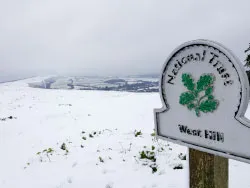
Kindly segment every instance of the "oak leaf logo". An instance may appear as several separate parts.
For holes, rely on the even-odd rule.
[[[182,81],[184,85],[188,90],[188,91],[181,93],[180,97],[179,98],[179,103],[182,105],[186,106],[190,110],[194,110],[196,114],[197,117],[200,117],[201,112],[205,113],[212,112],[217,109],[217,108],[219,104],[218,100],[214,99],[213,92],[213,86],[215,79],[214,75],[210,74],[204,74],[200,76],[199,80],[195,84],[191,74],[183,73],[182,76]]]

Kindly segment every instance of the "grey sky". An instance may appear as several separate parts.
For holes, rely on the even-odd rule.
[[[158,73],[167,57],[173,49],[182,43],[190,40],[203,38],[218,41],[230,49],[243,61],[245,57],[244,51],[250,41],[250,14],[249,10],[250,0],[207,0],[202,1],[194,0],[101,0],[91,0],[87,1],[81,0],[0,0],[0,73],[18,73],[22,72],[36,74],[42,73],[75,74],[125,74],[148,73]]]

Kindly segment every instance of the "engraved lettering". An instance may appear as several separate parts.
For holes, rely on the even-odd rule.
[[[169,79],[167,82],[168,83],[173,85],[175,84],[171,81],[176,78],[175,77],[171,75],[168,75]]]
[[[186,134],[192,136],[197,136],[202,137],[201,131],[202,133],[202,131],[198,129],[191,129],[184,125],[180,125],[179,123],[178,127],[179,125],[179,129],[181,133]]]
[[[195,59],[196,61],[200,61],[200,55],[201,54],[197,53],[196,54],[197,57]]]
[[[187,133],[187,126],[181,125],[179,125],[180,132],[183,133]]]
[[[219,64],[222,64],[218,61],[212,66],[215,67]]]
[[[206,50],[203,51],[203,56],[201,60],[204,61],[206,54]]]
[[[178,64],[180,67],[181,69],[182,65],[181,62],[180,62],[177,60],[176,60]]]
[[[173,69],[172,72],[175,76],[177,75],[178,71],[178,69]]]
[[[187,57],[183,57],[181,61],[184,65],[185,64],[188,62],[186,58]]]
[[[217,132],[217,141],[222,142],[224,142],[224,133]]]
[[[220,57],[212,52],[209,53],[214,56],[209,60],[210,65],[212,63],[214,59]]]
[[[224,84],[225,86],[230,85],[231,85],[233,84],[233,80],[227,80],[229,81],[225,81]]]
[[[213,140],[216,141],[220,142],[224,142],[224,133],[219,132],[215,131],[206,130],[204,131],[205,135],[205,139]]]
[[[198,61],[204,61],[206,57],[207,51],[205,50],[204,49],[202,53],[192,53],[188,54],[180,59],[177,59],[173,66],[174,66],[172,70],[171,71],[171,75],[168,75],[169,79],[167,82],[167,83],[171,84],[175,84],[171,81],[178,75],[179,70],[186,64],[193,61],[195,63]],[[217,58],[219,58],[219,54],[213,53],[215,52],[210,52],[211,55],[208,60],[208,63],[212,65],[212,67],[214,67],[218,73],[224,80],[224,86],[232,85],[233,83],[233,81],[229,79],[231,74],[227,73],[227,69],[224,67],[223,63],[218,60]]]
[[[218,74],[221,74],[227,70],[223,67],[219,67],[218,69],[217,67],[217,71],[220,73]]]
[[[231,76],[227,73],[226,73],[221,76],[221,77],[226,79],[230,77]]]

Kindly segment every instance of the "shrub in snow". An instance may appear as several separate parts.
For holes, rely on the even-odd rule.
[[[183,165],[182,164],[178,164],[173,167],[174,170],[179,169],[183,169]]]
[[[135,130],[134,133],[135,137],[141,136],[142,134],[142,132],[140,131]]]

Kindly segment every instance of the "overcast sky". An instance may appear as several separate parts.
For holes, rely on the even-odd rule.
[[[155,0],[86,0],[0,0],[0,74],[16,74],[21,73],[44,74],[103,74],[110,74],[114,75],[125,74],[159,73],[165,60],[174,48],[186,41],[197,39],[210,39],[221,43],[230,49],[243,61],[245,57],[244,51],[250,41],[250,0],[244,0]]]

